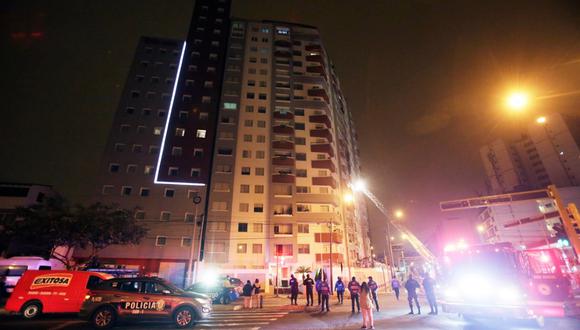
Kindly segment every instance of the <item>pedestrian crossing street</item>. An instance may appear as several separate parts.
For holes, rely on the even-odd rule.
[[[235,311],[215,311],[206,319],[198,321],[194,329],[228,329],[251,330],[257,330],[287,315],[289,312],[281,311],[270,311],[239,310]]]

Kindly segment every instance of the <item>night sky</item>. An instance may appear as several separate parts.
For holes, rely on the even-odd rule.
[[[542,96],[580,90],[580,10],[575,1],[426,1],[258,1],[234,0],[232,16],[251,19],[268,19],[298,22],[318,26],[329,54],[334,62],[358,129],[363,171],[371,189],[389,207],[405,208],[409,225],[428,243],[434,243],[433,232],[442,222],[467,223],[460,215],[442,214],[438,211],[438,201],[471,196],[485,192],[479,147],[484,143],[500,137],[512,136],[536,114],[555,111],[580,113],[580,97],[576,95],[547,99],[536,103],[528,115],[515,118],[501,109],[501,98],[508,89],[520,85]],[[3,1],[0,5],[2,104],[0,138],[0,181],[52,184],[71,200],[82,201],[94,190],[94,178],[139,36],[143,35],[185,39],[193,6],[192,0],[86,1],[22,1]],[[384,221],[369,203],[374,244],[382,250]]]

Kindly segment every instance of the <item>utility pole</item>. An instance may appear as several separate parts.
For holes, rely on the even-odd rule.
[[[390,226],[390,221],[387,221],[386,232],[386,236],[387,244],[389,255],[389,268],[391,273],[391,277],[394,273],[393,271],[394,259],[392,245],[391,239]]]
[[[201,199],[198,195],[193,197],[193,202],[195,206],[194,220],[194,224],[191,239],[188,264],[187,279],[186,287],[192,285],[195,280],[196,280],[194,274],[193,262],[195,251],[195,247],[194,243],[197,230],[198,205],[201,201]],[[198,257],[198,263],[196,268],[199,267],[199,254]]]
[[[331,217],[330,226],[330,233],[329,237],[330,241],[330,289],[332,295],[333,289],[333,267],[332,260],[333,256],[332,252],[333,238],[333,220]]]

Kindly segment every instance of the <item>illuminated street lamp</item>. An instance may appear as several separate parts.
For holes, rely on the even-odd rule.
[[[529,94],[523,91],[515,91],[508,95],[506,99],[506,106],[510,109],[516,111],[522,111],[529,105],[530,99]]]
[[[541,125],[546,123],[547,120],[545,116],[540,116],[542,117],[538,117],[536,120],[536,123],[541,124]]]
[[[366,185],[365,181],[361,179],[357,179],[352,185],[352,187],[353,191],[362,192],[364,192],[366,189]]]
[[[483,224],[478,224],[476,228],[479,233],[483,233],[485,230],[485,228]]]
[[[402,235],[401,233],[401,239],[406,240],[408,237],[408,235],[403,233]]]
[[[396,238],[393,236],[391,236],[390,239],[392,241]]]
[[[354,196],[350,193],[345,193],[343,196],[343,201],[347,204],[352,204],[354,201]]]
[[[403,210],[399,209],[398,209],[394,211],[394,214],[395,218],[400,219],[402,219],[404,217],[404,213]]]

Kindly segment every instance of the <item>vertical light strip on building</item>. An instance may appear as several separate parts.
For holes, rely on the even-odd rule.
[[[175,80],[169,108],[165,126],[161,145],[155,173],[154,183],[159,184],[179,185],[198,186],[205,186],[205,184],[201,183],[178,182],[158,181],[159,172],[164,150],[167,135],[175,98],[177,88],[180,76],[184,55],[186,48],[186,41],[184,41],[180,59]]]

